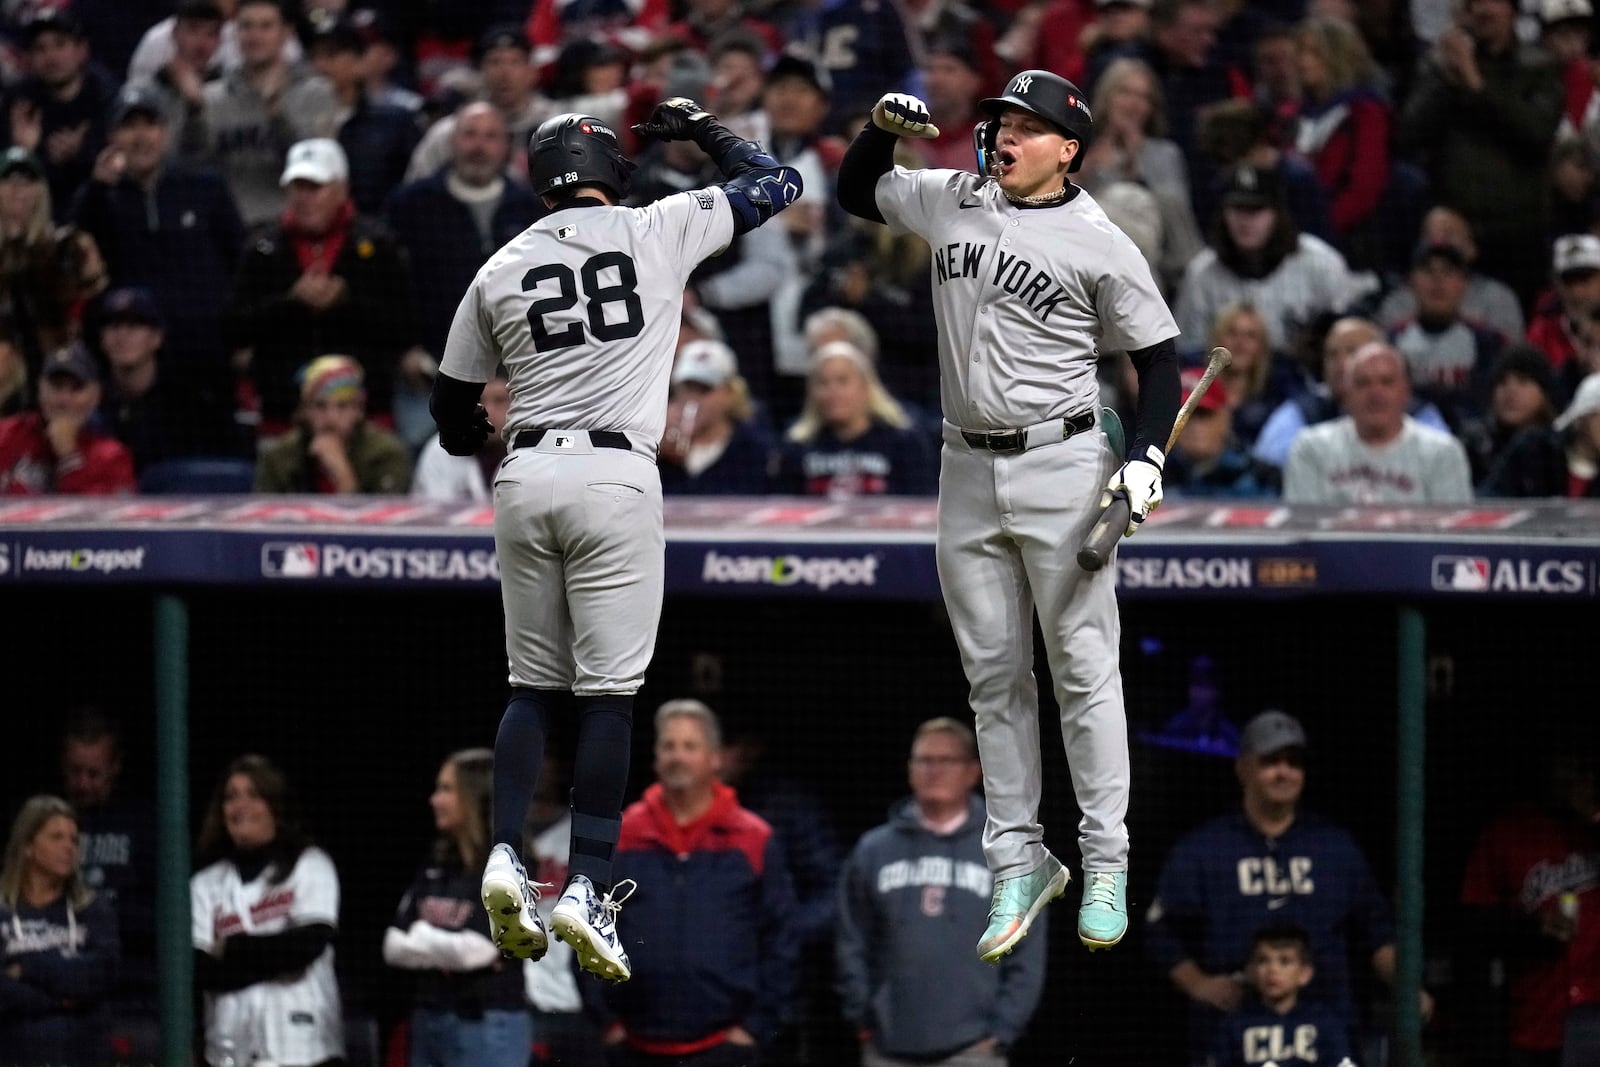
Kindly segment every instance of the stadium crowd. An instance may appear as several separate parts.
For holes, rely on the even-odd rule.
[[[903,0],[899,3],[720,0],[355,5],[354,0],[7,0],[0,24],[0,492],[368,492],[476,499],[499,455],[453,463],[431,446],[427,398],[453,310],[479,264],[546,209],[525,183],[527,135],[546,116],[577,109],[622,130],[641,165],[632,199],[642,202],[715,178],[694,144],[641,144],[625,131],[663,97],[693,96],[805,175],[806,196],[778,227],[742,236],[691,279],[660,462],[667,493],[929,494],[937,474],[939,410],[927,250],[838,209],[831,184],[845,144],[883,90],[925,96],[942,136],[900,145],[905,166],[970,168],[977,104],[1020,68],[1043,67],[1077,80],[1097,125],[1077,178],[1144,252],[1176,312],[1188,362],[1225,343],[1236,361],[1183,436],[1165,483],[1171,495],[1281,496],[1300,502],[1454,502],[1476,495],[1558,497],[1600,495],[1600,229],[1596,223],[1600,48],[1591,0],[1439,0],[1354,4],[1337,0]],[[1131,418],[1136,382],[1120,352],[1100,357],[1104,404]]]

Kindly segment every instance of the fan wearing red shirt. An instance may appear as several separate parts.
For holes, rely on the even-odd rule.
[[[49,356],[41,369],[38,412],[25,412],[0,421],[0,495],[132,493],[136,488],[132,456],[122,443],[87,426],[102,399],[98,368],[86,349],[76,343]]]
[[[1487,825],[1468,862],[1461,892],[1462,902],[1484,927],[1487,949],[1505,959],[1509,970],[1510,1036],[1517,1063],[1595,1063],[1600,1052],[1595,1026],[1600,1017],[1600,810],[1593,753],[1581,745],[1571,745],[1549,757],[1546,801],[1520,806]]]

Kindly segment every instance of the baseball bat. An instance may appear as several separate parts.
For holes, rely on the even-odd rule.
[[[1131,507],[1126,493],[1118,491],[1085,540],[1076,557],[1080,567],[1087,571],[1098,571],[1106,565],[1120,537],[1124,536],[1131,514]],[[1204,374],[1184,402],[1178,412],[1164,451],[1170,454],[1200,399],[1221,371],[1231,363],[1231,353],[1227,348],[1218,346],[1211,351]]]

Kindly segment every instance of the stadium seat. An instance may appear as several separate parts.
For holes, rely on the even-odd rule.
[[[163,495],[248,493],[253,489],[255,464],[252,460],[228,457],[199,457],[164,461],[151,465],[139,477],[139,490],[146,494]]]

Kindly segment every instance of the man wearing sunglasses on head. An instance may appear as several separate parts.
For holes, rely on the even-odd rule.
[[[1191,1002],[1189,1062],[1203,1063],[1222,1017],[1244,1002],[1244,969],[1255,930],[1268,923],[1293,923],[1307,930],[1314,971],[1304,996],[1322,1003],[1343,1021],[1353,1042],[1363,1027],[1352,987],[1352,970],[1365,958],[1385,985],[1394,982],[1396,959],[1392,915],[1365,858],[1349,832],[1299,807],[1306,780],[1307,737],[1301,722],[1281,710],[1267,710],[1254,717],[1242,731],[1235,768],[1242,790],[1242,810],[1207,822],[1180,839],[1166,859],[1147,917],[1147,951]],[[1424,1020],[1431,1014],[1432,999],[1423,991],[1421,1009]]]

